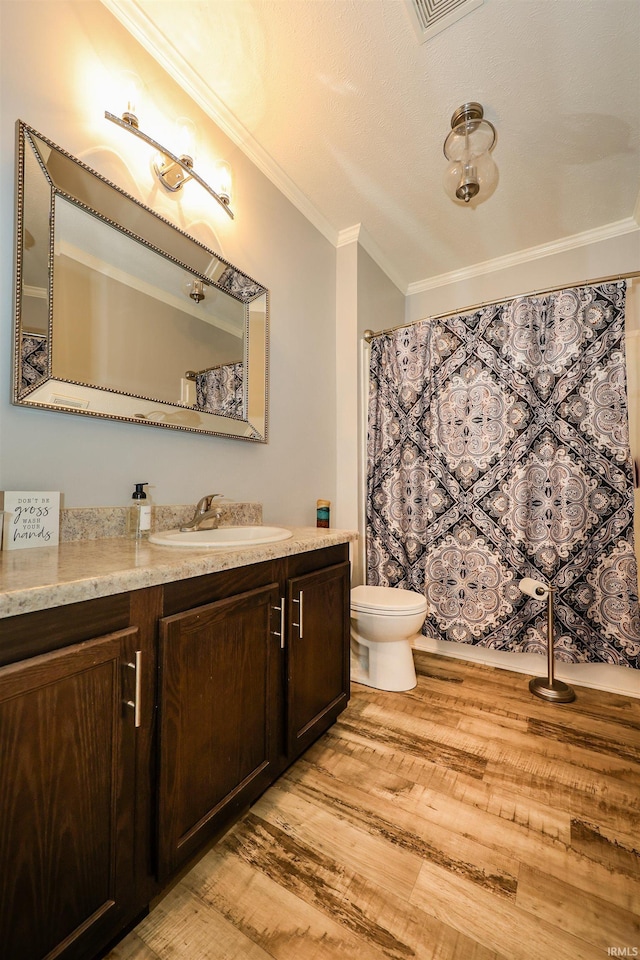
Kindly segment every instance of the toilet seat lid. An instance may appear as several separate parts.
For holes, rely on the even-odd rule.
[[[360,585],[351,589],[351,608],[364,613],[373,613],[393,615],[406,615],[425,612],[427,605],[426,598],[417,592],[405,589],[380,586]]]

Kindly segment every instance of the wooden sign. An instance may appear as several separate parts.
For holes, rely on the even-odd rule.
[[[32,547],[57,545],[59,541],[60,492],[6,491],[0,494],[0,509],[4,510],[2,549],[9,550]]]

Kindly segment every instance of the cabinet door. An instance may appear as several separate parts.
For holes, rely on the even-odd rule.
[[[134,728],[132,714],[123,706],[124,664],[120,656],[124,641],[135,636],[136,630],[123,631],[14,664],[0,669],[0,947],[3,960],[38,960],[50,956],[87,960],[111,938],[125,920],[132,898],[133,867],[130,849],[133,799],[124,792],[133,780]]]
[[[263,791],[273,777],[272,769],[277,752],[276,724],[279,640],[272,632],[272,622],[280,623],[272,609],[279,603],[277,584],[273,584],[160,620],[159,771],[158,847],[160,879],[165,879]]]
[[[350,565],[348,561],[309,574],[291,579],[287,583],[287,602],[289,629],[287,651],[287,744],[289,761],[297,756],[332,723],[347,704],[349,697],[349,609]]]

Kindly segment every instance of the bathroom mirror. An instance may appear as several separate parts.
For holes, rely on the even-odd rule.
[[[267,442],[268,290],[21,121],[18,125],[17,254],[13,403],[25,406],[142,423],[209,434]]]

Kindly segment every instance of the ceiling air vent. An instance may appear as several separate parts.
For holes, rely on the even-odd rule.
[[[410,16],[420,42],[425,42],[463,17],[482,4],[485,0],[405,0],[405,4],[409,11]]]

